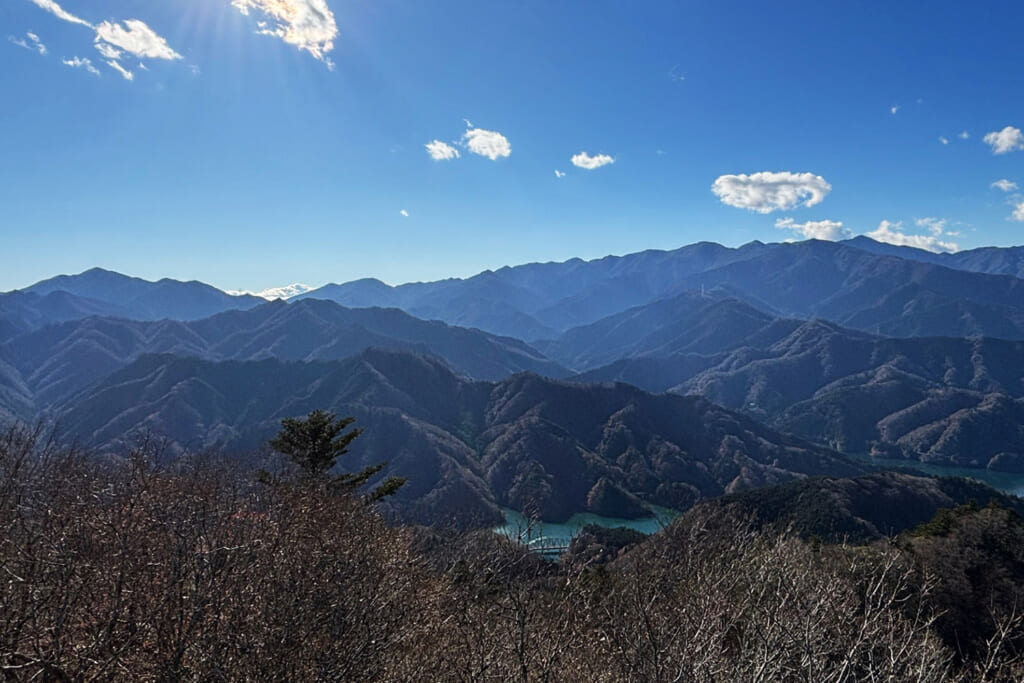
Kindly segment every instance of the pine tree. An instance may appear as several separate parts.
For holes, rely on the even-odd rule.
[[[286,418],[282,420],[282,428],[278,435],[269,441],[271,448],[289,457],[303,472],[306,477],[317,480],[326,480],[332,485],[351,490],[359,488],[385,467],[387,462],[367,467],[357,473],[329,474],[337,463],[339,457],[349,452],[348,447],[364,430],[357,428],[345,431],[355,421],[353,417],[338,418],[334,413],[317,409],[304,418]],[[399,477],[389,477],[372,491],[368,497],[371,502],[396,493],[407,479]]]

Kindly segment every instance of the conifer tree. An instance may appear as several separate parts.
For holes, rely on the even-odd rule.
[[[386,462],[370,466],[356,473],[330,474],[340,456],[349,452],[348,446],[364,431],[357,427],[345,432],[355,421],[352,417],[339,418],[333,413],[318,409],[312,411],[304,418],[286,418],[282,420],[282,428],[278,435],[269,441],[271,448],[287,456],[311,479],[326,479],[333,485],[353,490],[362,486],[386,466]],[[369,500],[375,501],[395,493],[407,480],[400,477],[389,477],[369,494]]]

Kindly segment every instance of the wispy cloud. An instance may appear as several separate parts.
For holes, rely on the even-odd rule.
[[[554,172],[556,178],[564,178],[567,174],[557,169]]]
[[[581,152],[571,157],[571,163],[575,166],[587,170],[593,170],[608,165],[612,164],[616,161],[612,156],[605,154],[599,154],[592,156],[585,151]]]
[[[95,43],[96,48],[105,59],[120,59],[122,55],[122,51],[105,42],[100,41]]]
[[[137,19],[127,19],[122,22],[114,21],[104,21],[96,25],[66,11],[54,0],[29,0],[39,7],[70,23],[87,27],[94,31],[94,41],[96,48],[109,66],[119,72],[127,80],[133,80],[133,74],[121,65],[120,60],[125,52],[140,58],[171,60],[179,60],[183,57],[170,47],[165,39],[152,30],[145,22]],[[88,59],[75,57],[71,62],[79,61],[72,66],[91,64]]]
[[[1014,151],[1024,150],[1024,133],[1019,129],[1011,126],[1007,126],[1000,131],[992,132],[985,135],[983,139],[985,143],[991,146],[994,154],[1003,154]]]
[[[438,161],[452,160],[460,157],[460,152],[454,147],[446,143],[439,140],[434,140],[424,146],[433,160]]]
[[[236,8],[243,14],[248,15],[251,10],[257,10],[271,22],[260,21],[258,33],[277,37],[300,50],[307,52],[333,70],[334,64],[327,55],[334,49],[334,41],[338,34],[337,25],[333,13],[325,0],[232,0],[232,6]]]
[[[18,38],[14,36],[8,36],[9,41],[18,46],[31,51],[35,51],[44,56],[48,54],[47,48],[41,41],[37,34],[29,31],[25,35],[28,41],[23,38]]]
[[[410,214],[407,210],[403,209],[399,211],[399,214],[404,217],[408,218]]]
[[[165,39],[158,35],[145,23],[136,19],[128,19],[122,23],[105,21],[96,27],[96,41],[100,46],[103,42],[142,58],[173,60],[183,59],[181,55],[169,47]],[[112,54],[111,48],[107,47],[103,48],[97,47],[102,55],[105,49]],[[117,58],[104,54],[109,59]]]
[[[794,231],[806,239],[837,241],[851,237],[852,233],[843,227],[843,223],[839,221],[824,220],[820,221],[810,221],[803,223],[796,223],[793,218],[777,219],[775,224],[776,228]]]
[[[967,140],[971,137],[968,131],[963,131],[958,134],[958,137],[962,140]]]
[[[90,28],[94,28],[92,24],[87,21],[65,11],[58,3],[53,0],[29,0],[41,8],[53,14],[64,21],[85,26]]]
[[[1006,179],[1001,179],[992,183],[990,187],[1009,193],[1018,189],[1017,183]]]
[[[894,105],[890,107],[890,111],[892,115],[895,115],[901,109],[900,105]]]
[[[1013,212],[1011,216],[1011,220],[1020,222],[1024,222],[1024,201],[1020,201],[1020,202],[1016,204]]]
[[[722,175],[713,183],[712,190],[724,204],[765,214],[780,210],[789,210],[799,206],[810,207],[821,203],[833,187],[821,176],[808,173],[778,172],[760,172],[752,174]]]
[[[83,68],[88,72],[98,76],[100,75],[99,70],[94,66],[89,58],[81,58],[76,56],[71,59],[61,59],[62,63],[73,68]]]
[[[925,250],[936,253],[947,252],[953,253],[959,251],[959,245],[950,241],[943,241],[936,235],[907,234],[903,232],[903,222],[891,222],[884,219],[876,230],[866,233],[866,236],[880,242],[901,246],[906,246]],[[921,219],[925,220],[937,220],[935,219]]]
[[[130,71],[123,67],[118,61],[114,60],[107,60],[106,62],[108,66],[120,73],[125,80],[132,81],[134,80],[134,74]]]
[[[507,138],[499,132],[470,127],[462,136],[462,140],[468,150],[472,153],[486,157],[493,161],[511,156],[511,146]]]
[[[916,218],[915,223],[918,227],[925,228],[934,236],[939,237],[945,234],[950,235],[953,234],[946,231],[948,220],[934,217]]]
[[[950,141],[949,140],[949,139],[943,136],[938,137],[939,141],[942,145],[948,145]]]

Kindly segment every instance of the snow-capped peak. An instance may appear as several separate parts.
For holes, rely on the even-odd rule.
[[[294,283],[286,286],[265,289],[258,292],[243,290],[229,290],[227,293],[234,296],[251,295],[263,298],[268,300],[285,299],[289,299],[315,289],[309,285],[298,283]]]

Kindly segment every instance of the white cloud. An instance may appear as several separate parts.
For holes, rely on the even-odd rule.
[[[943,136],[939,136],[939,140],[942,145],[948,145],[950,141],[949,140],[949,139]]]
[[[1013,213],[1011,217],[1011,220],[1022,222],[1024,222],[1024,201],[1022,201],[1016,205]]]
[[[571,157],[571,163],[575,166],[587,170],[593,170],[614,163],[615,159],[609,155],[603,154],[598,154],[594,156],[590,156],[587,152],[583,151]]]
[[[102,22],[96,28],[96,42],[103,41],[139,57],[158,59],[173,60],[181,59],[182,56],[169,47],[165,39],[158,35],[143,22],[136,19],[128,19],[123,22],[123,26],[117,22]],[[103,54],[110,60],[116,58]],[[97,47],[102,53],[106,48]]]
[[[233,296],[252,295],[269,300],[282,299],[289,299],[299,295],[314,290],[311,286],[299,283],[292,284],[280,287],[270,288],[257,292],[245,290],[228,290],[226,293]]]
[[[70,60],[66,59],[62,59],[62,63],[70,67],[77,68],[83,68],[88,72],[98,76],[101,75],[99,71],[92,63],[90,59],[86,58],[80,58],[76,56]]]
[[[122,51],[105,42],[98,41],[94,43],[96,48],[105,59],[111,59],[115,60],[120,59],[122,55]]]
[[[554,172],[556,178],[564,178],[566,175],[566,173],[556,169]]]
[[[52,13],[59,18],[68,22],[93,28],[92,24],[63,10],[54,0],[30,0],[35,4],[41,8]]]
[[[810,239],[834,241],[846,239],[852,236],[851,232],[843,227],[843,222],[827,220],[817,221],[810,221],[803,223],[797,223],[791,218],[776,220],[775,227],[781,229],[792,230],[806,239]]]
[[[28,43],[25,39],[8,36],[10,42],[18,46],[31,51],[35,51],[44,56],[48,54],[47,48],[41,41],[37,34],[29,31],[25,34],[29,41]]]
[[[994,154],[1002,154],[1019,150],[1024,150],[1024,133],[1019,129],[1011,126],[1007,126],[999,132],[991,132],[985,135],[983,139],[985,143],[991,146]]]
[[[36,50],[41,55],[46,55],[48,51],[45,45],[41,41],[37,34],[30,31],[26,32],[26,36],[31,40]]]
[[[434,140],[425,145],[429,155],[434,161],[450,160],[459,158],[460,154],[458,150],[452,146],[439,140]]]
[[[1006,179],[1001,179],[992,183],[990,187],[1009,193],[1018,189],[1017,183]]]
[[[405,217],[409,217],[410,214],[409,214],[407,210],[403,209],[399,212],[401,216]]]
[[[182,59],[182,56],[170,47],[165,39],[152,30],[146,23],[137,19],[127,19],[122,22],[106,21],[96,25],[67,12],[53,0],[30,0],[36,5],[50,12],[62,20],[87,27],[95,31],[94,43],[96,48],[109,66],[119,72],[126,80],[133,80],[133,74],[122,66],[118,61],[125,51],[137,57],[170,60]],[[61,60],[71,66],[83,66],[92,72],[91,63],[88,59],[76,57],[72,60]],[[42,53],[45,54],[45,47],[39,43]],[[32,37],[34,41],[38,42],[38,37]]]
[[[810,207],[821,203],[831,190],[831,186],[823,177],[809,173],[775,172],[761,172],[752,174],[722,175],[713,183],[712,190],[724,204],[765,214],[780,210],[789,210],[799,206]]]
[[[920,227],[928,229],[931,234],[937,237],[941,236],[945,233],[946,227],[948,221],[945,219],[941,219],[933,217],[915,219],[915,224]]]
[[[334,39],[339,35],[334,15],[325,0],[232,0],[232,5],[247,16],[252,9],[261,12],[272,24],[262,21],[258,23],[259,33],[277,37],[301,50],[306,51],[333,70],[334,64],[327,56],[334,48]]]
[[[107,64],[113,69],[119,72],[125,79],[129,81],[133,81],[134,77],[133,73],[124,68],[120,63],[115,60],[107,60]]]
[[[475,154],[489,158],[493,161],[499,158],[509,157],[511,153],[511,146],[507,138],[498,132],[475,128],[471,128],[464,133],[462,139],[469,151]]]
[[[894,115],[900,110],[900,105],[893,105],[890,109],[891,114]]]
[[[913,235],[904,233],[902,222],[891,222],[884,219],[876,230],[866,233],[866,236],[880,242],[901,246],[908,246],[937,253],[942,252],[959,252],[959,245],[953,242],[943,241],[936,235]]]
[[[966,131],[963,131],[957,135],[962,140],[966,140],[970,138],[970,134]]]

